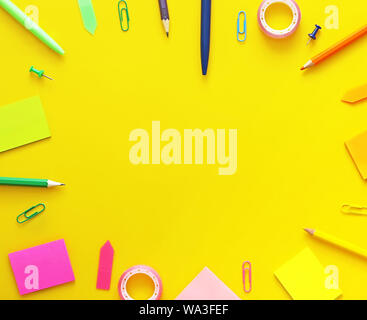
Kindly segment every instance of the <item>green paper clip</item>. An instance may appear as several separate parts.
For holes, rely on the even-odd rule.
[[[120,26],[122,31],[128,31],[129,29],[129,21],[130,21],[128,9],[126,0],[120,0],[118,4],[118,10],[120,22]],[[124,26],[124,11],[126,14],[126,26]]]
[[[42,203],[40,203],[30,208],[17,216],[17,219],[16,219],[18,223],[23,223],[31,219],[37,215],[43,212],[45,209],[46,208],[44,204]],[[29,212],[39,207],[41,207],[43,208],[39,211],[35,212],[32,214],[28,215]],[[24,219],[23,220],[19,219],[21,218],[24,217]]]

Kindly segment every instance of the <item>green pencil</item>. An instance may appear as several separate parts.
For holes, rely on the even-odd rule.
[[[58,53],[62,55],[64,54],[64,50],[42,29],[35,23],[23,12],[15,5],[9,0],[0,0],[0,6],[6,11],[15,19],[27,29],[41,41],[52,49]]]
[[[34,179],[22,178],[18,178],[0,177],[0,185],[17,186],[43,187],[46,188],[50,187],[59,186],[61,186],[65,184],[45,179]]]

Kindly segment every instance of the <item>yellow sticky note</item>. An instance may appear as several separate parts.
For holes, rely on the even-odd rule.
[[[356,166],[360,174],[365,181],[367,178],[367,131],[366,131],[350,140],[345,143],[346,147]]]
[[[330,300],[335,299],[342,294],[342,290],[338,289],[328,288],[327,281],[328,274],[324,273],[324,268],[310,249],[306,248],[286,263],[275,272],[275,275],[279,281],[293,299],[298,300]]]
[[[50,132],[40,98],[37,96],[0,107],[0,152],[6,151],[14,148],[50,137]]]

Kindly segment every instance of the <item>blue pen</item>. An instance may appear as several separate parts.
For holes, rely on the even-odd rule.
[[[202,74],[204,75],[208,74],[207,73],[209,57],[210,45],[210,39],[211,17],[211,0],[202,0],[201,3],[201,54]]]

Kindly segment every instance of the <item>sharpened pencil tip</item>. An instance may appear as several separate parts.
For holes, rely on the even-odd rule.
[[[169,32],[166,32],[167,38],[169,37]]]
[[[305,68],[303,65],[300,70],[304,70]]]
[[[313,235],[315,231],[312,229],[308,228],[304,228],[304,231],[312,235]]]

